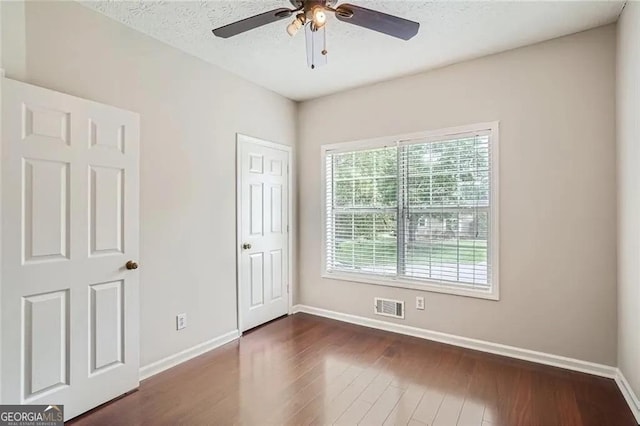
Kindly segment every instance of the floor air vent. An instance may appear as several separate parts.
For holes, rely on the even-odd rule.
[[[374,298],[375,304],[375,314],[385,316],[404,319],[404,302],[395,300],[380,298]]]

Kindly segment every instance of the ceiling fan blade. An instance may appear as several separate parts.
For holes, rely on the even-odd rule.
[[[217,36],[223,38],[228,38],[239,34],[265,25],[274,22],[284,19],[292,15],[293,11],[286,8],[281,8],[250,17],[218,28],[211,31]]]
[[[325,32],[326,26],[313,31],[310,24],[306,24],[305,29],[306,49],[308,66],[313,69],[315,69],[321,66],[326,65],[328,61],[325,49],[326,48],[325,37]]]
[[[420,27],[419,23],[392,15],[358,6],[347,4],[343,4],[338,7],[335,14],[338,20],[376,31],[398,38],[405,40],[409,40],[416,35]]]

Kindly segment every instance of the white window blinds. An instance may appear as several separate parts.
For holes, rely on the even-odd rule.
[[[325,159],[326,197],[325,231],[326,271],[337,272],[357,273],[418,282],[431,282],[488,290],[492,280],[491,249],[491,190],[491,131],[445,137],[422,141],[398,142],[394,146],[350,151],[327,151]]]
[[[327,203],[328,209],[326,229],[328,269],[386,275],[397,275],[398,167],[397,147],[326,155],[327,171]]]

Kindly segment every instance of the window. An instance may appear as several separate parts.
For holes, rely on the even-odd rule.
[[[325,276],[336,278],[497,299],[497,123],[492,123],[402,138],[324,146],[325,207],[324,212],[324,250]]]

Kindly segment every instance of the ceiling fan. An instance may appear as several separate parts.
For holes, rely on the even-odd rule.
[[[228,38],[265,25],[293,16],[296,18],[287,26],[286,31],[290,36],[294,36],[301,28],[305,28],[308,65],[313,69],[327,63],[327,56],[325,26],[327,19],[327,12],[333,12],[338,20],[379,32],[407,41],[417,34],[420,24],[416,22],[381,12],[350,4],[344,4],[334,7],[338,0],[290,0],[294,9],[280,8],[260,14],[214,29],[213,32],[217,37]]]

